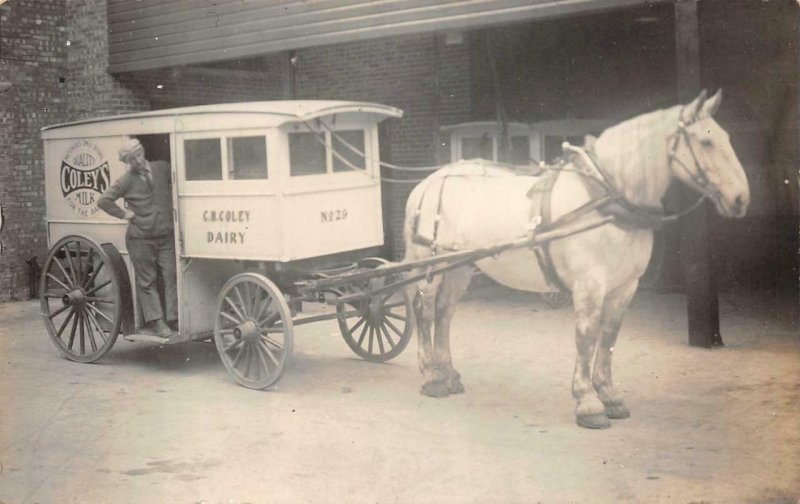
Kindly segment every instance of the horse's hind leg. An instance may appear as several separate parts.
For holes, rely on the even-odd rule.
[[[600,341],[597,349],[593,375],[593,385],[605,407],[606,415],[612,419],[622,419],[630,417],[630,413],[613,384],[612,373],[612,358],[623,317],[637,289],[638,281],[634,280],[606,296],[603,309],[603,318],[600,335]]]
[[[443,397],[449,395],[447,387],[442,385],[446,382],[447,374],[438,364],[433,347],[433,327],[436,314],[436,299],[442,279],[439,275],[428,280],[423,280],[414,284],[416,291],[413,296],[413,305],[416,327],[418,335],[418,361],[419,369],[423,376],[423,381],[420,393],[432,397]],[[412,274],[418,274],[415,270]]]
[[[576,419],[578,425],[587,428],[606,428],[610,426],[610,422],[606,414],[605,407],[597,395],[593,385],[591,375],[602,322],[603,300],[605,293],[605,285],[600,281],[590,278],[586,278],[574,283],[572,287],[575,310],[577,318],[576,333],[575,337],[577,352],[572,388],[573,397],[577,400]]]
[[[464,393],[464,388],[460,380],[460,374],[453,368],[450,344],[450,327],[457,304],[468,288],[472,275],[472,267],[461,267],[444,274],[441,286],[436,301],[435,337],[434,342],[434,352],[436,359],[448,374],[445,384],[449,393],[453,394]]]

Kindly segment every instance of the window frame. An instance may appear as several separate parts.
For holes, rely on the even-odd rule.
[[[275,168],[275,147],[277,140],[275,129],[249,128],[245,129],[177,133],[176,138],[179,168],[177,172],[179,180],[180,194],[233,195],[242,195],[274,193],[279,176],[277,172],[279,168]],[[254,136],[265,137],[266,178],[260,179],[240,179],[230,178],[230,164],[229,139]],[[222,178],[215,180],[186,180],[186,140],[213,139],[220,141],[220,149]]]

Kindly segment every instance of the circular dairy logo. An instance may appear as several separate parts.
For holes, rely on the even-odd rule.
[[[97,199],[110,185],[110,171],[108,163],[99,147],[93,142],[89,140],[79,140],[70,147],[63,156],[60,173],[60,182],[62,194],[68,204],[78,216],[85,218],[91,218],[98,212]]]

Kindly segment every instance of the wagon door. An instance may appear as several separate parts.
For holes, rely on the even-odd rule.
[[[181,271],[181,323],[185,334],[195,334],[211,330],[213,323],[214,304],[220,288],[235,271],[241,269],[241,260],[267,261],[276,259],[280,252],[280,227],[277,171],[273,167],[270,132],[262,129],[212,131],[176,134],[179,225],[179,250]]]

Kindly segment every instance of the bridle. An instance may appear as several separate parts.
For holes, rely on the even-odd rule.
[[[686,172],[694,183],[700,188],[701,193],[690,206],[674,214],[666,215],[659,211],[633,203],[627,200],[622,192],[614,185],[612,177],[595,159],[591,152],[583,148],[573,146],[565,142],[563,148],[581,156],[600,175],[600,179],[590,174],[578,172],[600,183],[612,201],[617,203],[632,214],[640,216],[644,222],[651,222],[654,228],[664,223],[676,221],[695,210],[709,197],[709,192],[714,192],[706,171],[702,166],[693,145],[687,128],[698,121],[700,106],[692,117],[689,121],[679,120],[670,149],[667,155],[668,167],[674,172],[673,166],[676,162],[680,168]],[[677,155],[677,151],[680,146],[681,139],[683,139],[692,158],[694,170],[690,169]],[[679,116],[683,118],[683,109]]]

